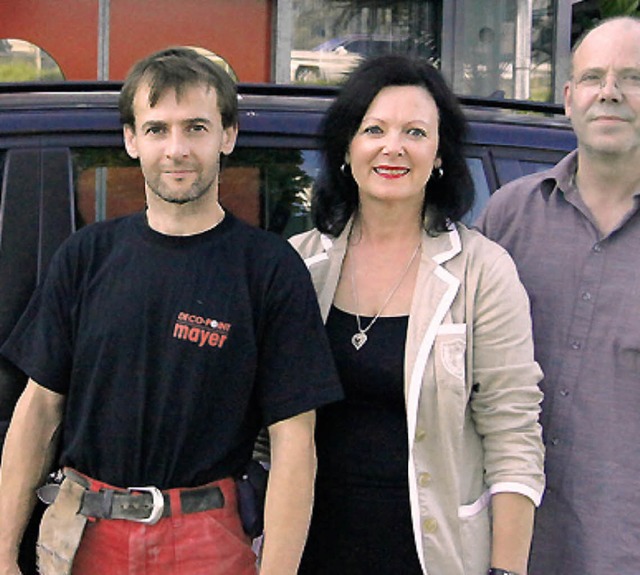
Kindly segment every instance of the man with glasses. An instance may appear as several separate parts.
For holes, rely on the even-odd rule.
[[[489,237],[503,245],[515,260],[522,280],[531,297],[536,358],[544,370],[542,420],[546,445],[547,490],[536,520],[529,575],[599,575],[606,573],[637,575],[640,564],[640,103],[640,19],[621,17],[606,21],[585,35],[573,49],[571,78],[565,86],[565,108],[578,140],[578,148],[551,169],[510,183],[492,197],[477,226]]]

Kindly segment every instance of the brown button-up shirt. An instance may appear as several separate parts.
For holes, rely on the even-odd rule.
[[[544,372],[542,421],[546,447],[547,491],[537,515],[530,575],[601,575],[605,573],[636,575],[640,572],[640,219],[638,195],[633,209],[615,231],[603,237],[574,184],[577,157],[575,151],[550,170],[514,181],[495,193],[477,224],[481,231],[510,251],[531,299],[536,357]]]

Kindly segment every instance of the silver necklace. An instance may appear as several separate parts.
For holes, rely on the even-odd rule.
[[[353,296],[356,309],[355,311],[357,327],[357,332],[351,337],[351,342],[356,350],[360,350],[365,344],[368,338],[367,333],[378,319],[395,293],[396,293],[407,274],[421,247],[421,242],[416,247],[413,253],[401,275],[398,281],[391,290],[377,313],[364,329],[361,324],[361,318],[358,311],[359,307],[355,278],[356,269],[355,262],[355,258],[352,262],[351,279]]]

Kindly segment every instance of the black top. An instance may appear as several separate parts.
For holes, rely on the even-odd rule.
[[[380,317],[368,333],[367,343],[357,351],[351,343],[351,337],[358,331],[355,316],[344,312],[333,306],[327,320],[327,330],[338,370],[345,392],[345,400],[322,408],[318,416],[317,429],[318,469],[319,481],[343,482],[354,485],[407,487],[408,452],[406,415],[404,395],[404,349],[408,317]],[[362,327],[368,326],[372,318],[361,317]]]
[[[311,526],[299,571],[299,575],[329,575],[338,574],[361,575],[418,575],[422,573],[415,546],[412,527],[408,486],[408,443],[404,394],[404,352],[408,317],[380,317],[367,333],[368,341],[358,351],[352,346],[351,337],[357,332],[355,316],[333,307],[328,317],[327,328],[340,376],[345,389],[345,400],[321,408],[318,412],[316,440],[318,448],[318,475]],[[362,318],[362,326],[368,325],[372,318]]]
[[[144,213],[91,225],[71,236],[56,254],[47,277],[2,352],[42,386],[66,396],[61,463],[116,486],[153,485],[163,488],[197,485],[239,473],[250,457],[258,429],[342,397],[309,275],[299,256],[282,238],[244,224],[229,214],[214,229],[188,237],[165,236],[149,229]]]

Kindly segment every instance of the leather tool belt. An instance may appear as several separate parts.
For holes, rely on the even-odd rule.
[[[162,518],[171,516],[171,506],[169,494],[153,486],[127,488],[126,490],[102,488],[98,491],[92,491],[86,478],[72,470],[67,468],[64,473],[67,478],[85,489],[79,509],[79,513],[87,517],[102,519],[121,519],[153,525]],[[225,500],[221,488],[212,484],[202,487],[180,490],[179,494],[182,514],[187,514],[216,509],[224,507]]]

